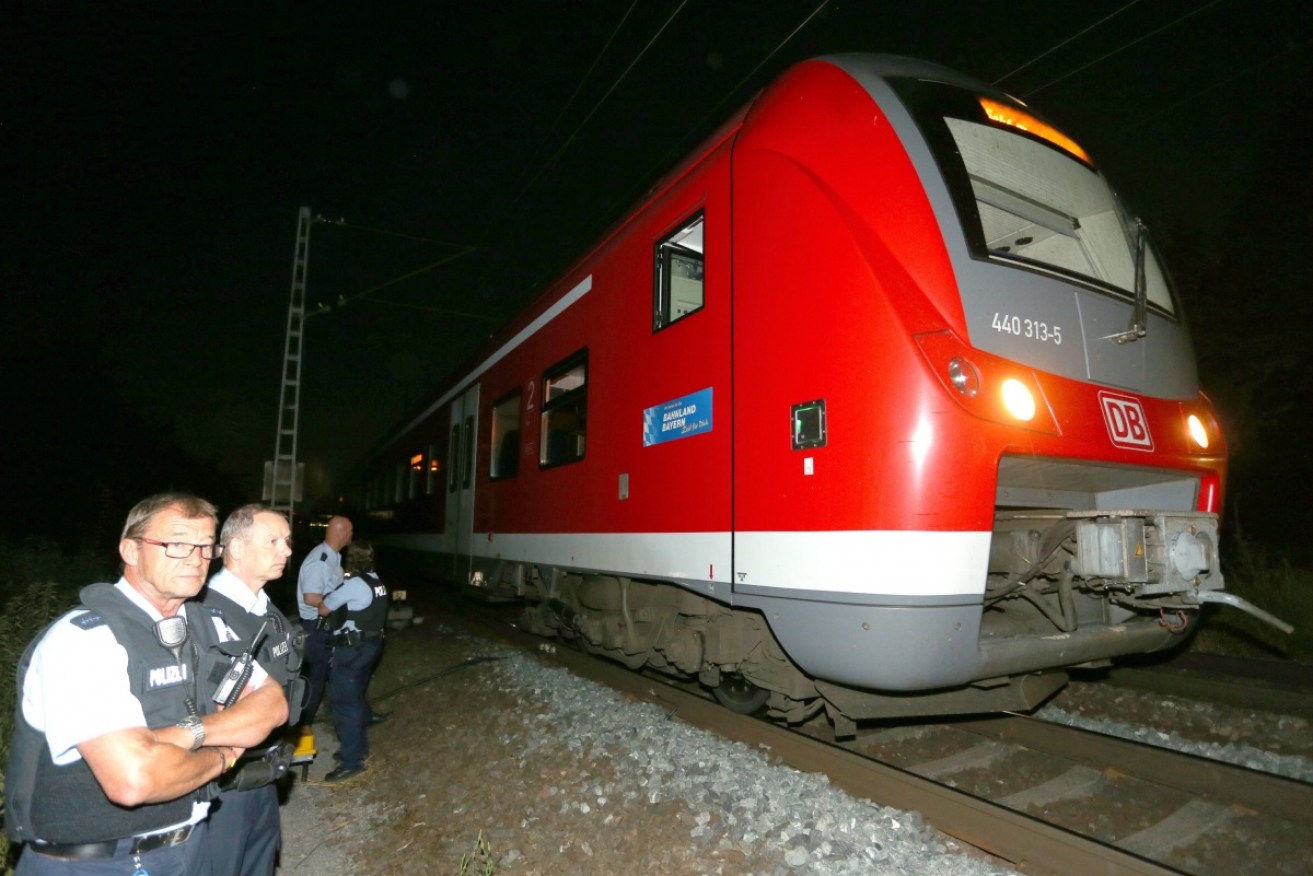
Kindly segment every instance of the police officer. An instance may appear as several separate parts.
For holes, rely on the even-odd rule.
[[[298,610],[301,623],[306,633],[305,661],[309,664],[309,689],[300,720],[310,725],[315,719],[328,676],[331,651],[327,629],[320,629],[318,607],[325,596],[338,588],[342,582],[341,550],[352,541],[353,525],[347,517],[333,516],[328,522],[324,541],[307,555],[300,568],[297,586]]]
[[[288,723],[296,723],[305,685],[299,674],[304,633],[299,624],[294,627],[266,595],[264,584],[281,576],[292,553],[290,528],[285,516],[264,506],[252,503],[238,508],[227,517],[220,534],[224,567],[210,579],[202,597],[203,605],[220,610],[242,644],[257,646],[257,660],[284,689],[289,706]],[[211,811],[208,841],[214,876],[273,876],[281,844],[278,791],[274,782],[285,774],[290,762],[292,747],[281,730],[248,752],[241,762],[219,782],[222,791]]]
[[[6,827],[11,841],[24,843],[16,874],[148,873],[152,876],[184,876],[209,870],[203,856],[210,783],[231,767],[246,747],[256,745],[288,717],[283,689],[255,671],[233,706],[217,711],[212,679],[223,676],[230,660],[218,648],[227,626],[192,598],[202,589],[215,546],[216,513],[210,502],[185,494],[168,492],[141,501],[129,513],[119,546],[124,573],[116,584],[92,584],[81,592],[82,605],[55,621],[30,643],[18,665],[18,704],[6,773]]]
[[[326,782],[340,782],[362,773],[368,753],[367,727],[374,721],[366,696],[371,676],[381,656],[389,602],[388,589],[373,570],[373,549],[369,543],[361,541],[352,544],[347,550],[345,578],[341,587],[326,596],[318,608],[320,616],[331,617],[333,669],[330,684],[334,728],[341,745],[336,755],[340,765],[324,777]]]

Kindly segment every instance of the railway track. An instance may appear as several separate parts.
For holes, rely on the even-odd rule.
[[[1184,653],[1165,661],[1145,660],[1104,670],[1075,674],[1076,679],[1110,684],[1136,691],[1195,699],[1237,708],[1254,709],[1313,719],[1313,666],[1268,660],[1237,658],[1218,655]]]
[[[552,647],[499,623],[484,629],[521,647],[543,651],[543,656],[581,675],[664,708],[673,718],[764,750],[784,766],[825,775],[848,794],[894,808],[918,812],[939,830],[1029,873],[1165,874],[1302,873],[1313,871],[1313,785],[1165,749],[1020,716],[1006,716],[928,724],[901,724],[864,728],[851,740],[834,740],[829,723],[819,719],[796,730],[729,712],[697,690],[682,689],[565,647]]]
[[[1306,872],[1313,864],[1313,785],[1174,751],[1020,716],[1007,716],[936,724],[866,730],[844,747],[1009,809],[1153,861],[1172,870],[1191,874],[1283,872],[1283,863],[1299,864],[1288,872]]]

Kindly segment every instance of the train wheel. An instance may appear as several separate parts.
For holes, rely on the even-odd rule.
[[[742,714],[751,714],[759,710],[766,702],[769,696],[769,691],[755,686],[740,675],[725,675],[718,686],[712,688],[712,693],[721,704],[732,711]]]

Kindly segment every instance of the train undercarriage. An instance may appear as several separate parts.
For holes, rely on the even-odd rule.
[[[981,601],[977,665],[964,668],[968,682],[934,690],[879,691],[820,680],[801,669],[777,639],[766,616],[760,611],[729,606],[669,583],[512,564],[491,572],[485,584],[512,584],[527,601],[521,625],[535,634],[561,638],[634,669],[646,669],[703,684],[726,707],[746,713],[762,710],[775,720],[798,724],[824,712],[840,736],[852,734],[859,720],[1033,710],[1065,685],[1070,667],[1105,665],[1114,657],[1175,647],[1193,630],[1202,603],[1217,602],[1239,607],[1281,627],[1280,621],[1220,589],[1215,516],[1191,513],[1031,511],[999,512],[992,543],[987,584]]]

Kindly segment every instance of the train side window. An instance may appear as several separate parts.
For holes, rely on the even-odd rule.
[[[705,303],[704,284],[704,216],[699,214],[655,246],[653,332],[658,331],[703,308]]]
[[[448,492],[455,492],[459,485],[457,464],[460,440],[460,428],[458,423],[453,423],[451,430],[448,452]]]
[[[544,392],[541,419],[540,464],[545,468],[579,461],[584,457],[587,414],[587,355],[585,349],[544,374]]]
[[[437,491],[440,481],[441,466],[438,454],[439,450],[437,443],[428,444],[426,483],[425,493],[430,495]]]
[[[521,399],[520,392],[517,388],[513,393],[494,404],[492,408],[491,437],[492,449],[489,474],[492,479],[508,478],[517,474],[520,449],[520,421]]]
[[[425,454],[422,452],[411,455],[408,468],[409,468],[407,490],[407,498],[410,499],[416,498],[419,494],[420,477],[424,471],[425,465]]]

